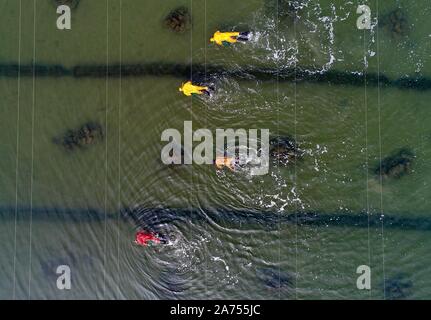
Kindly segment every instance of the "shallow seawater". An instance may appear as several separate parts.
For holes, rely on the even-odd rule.
[[[72,30],[60,31],[56,29],[56,8],[53,0],[0,0],[0,95],[0,240],[3,245],[0,254],[0,299],[306,299],[428,299],[431,295],[430,247],[431,243],[431,167],[428,160],[431,155],[431,114],[427,106],[431,97],[430,6],[422,1],[284,1],[280,0],[204,1],[81,0],[72,11]],[[292,136],[302,152],[302,157],[286,166],[271,160],[268,175],[252,176],[246,171],[215,170],[211,165],[165,166],[160,159],[162,131],[171,127],[183,131],[184,121],[193,121],[193,128],[269,129],[272,136]],[[76,132],[90,122],[100,125],[101,135],[85,147],[64,147],[62,139],[69,130]],[[251,30],[251,41],[226,48],[213,45],[208,40],[217,29]],[[411,151],[412,160],[399,177],[379,176],[379,166],[399,149]],[[179,85],[190,78],[213,84],[216,92],[209,98],[187,98],[178,92]],[[144,227],[170,235],[168,246],[139,247],[133,243],[135,232]],[[183,33],[174,33],[162,23],[164,18],[177,7],[187,7],[192,23]],[[72,270],[72,290],[57,290],[56,267],[67,264]],[[357,30],[357,5],[366,3],[372,11],[371,30]],[[369,265],[372,271],[372,290],[357,290],[357,267],[361,265]],[[60,74],[33,72],[33,64],[42,67],[62,66]],[[98,72],[80,78],[73,71],[76,66]],[[105,65],[124,66],[123,72],[106,73]],[[132,75],[126,71],[139,65],[148,72]]]

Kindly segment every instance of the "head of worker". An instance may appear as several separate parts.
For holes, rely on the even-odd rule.
[[[220,31],[217,30],[214,34],[212,38],[210,38],[211,43],[212,42],[216,42],[216,39],[214,38],[216,38],[219,33],[220,35]]]

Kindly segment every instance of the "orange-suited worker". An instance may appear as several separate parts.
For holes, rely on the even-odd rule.
[[[230,170],[235,171],[235,169],[236,159],[232,157],[222,156],[217,156],[215,160],[215,165],[217,169],[222,169],[225,167],[229,168]]]

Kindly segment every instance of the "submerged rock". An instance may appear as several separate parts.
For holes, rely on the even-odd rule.
[[[391,178],[400,178],[405,175],[411,172],[411,168],[413,161],[415,157],[414,153],[408,148],[403,148],[399,150],[392,153],[394,154],[387,157],[382,160],[381,165],[379,165],[375,168],[374,173],[379,176],[382,175],[382,177],[386,179]]]
[[[84,147],[95,143],[103,138],[103,133],[102,126],[97,123],[90,122],[85,124],[76,130],[68,130],[63,137],[59,140],[55,140],[55,142],[59,143],[67,149],[72,150],[79,147]]]
[[[382,23],[381,25],[389,31],[392,37],[399,37],[404,36],[408,34],[408,28],[409,30],[408,21],[405,13],[402,9],[397,8],[386,15],[381,19]]]
[[[70,7],[70,9],[73,9],[77,7],[80,1],[81,0],[52,0],[55,6],[57,7],[61,5],[66,5]]]
[[[166,18],[164,20],[164,24],[174,32],[179,33],[186,31],[191,23],[191,17],[187,8],[185,7],[179,7],[170,12]]]
[[[303,152],[298,147],[296,141],[292,138],[288,136],[279,136],[270,139],[269,144],[270,142],[270,149],[269,151],[270,157],[278,161],[282,164],[286,165],[291,162],[293,162],[303,157]]]
[[[412,293],[413,282],[409,279],[404,274],[400,274],[386,280],[384,286],[384,290],[386,299],[391,300],[401,300],[409,298]]]

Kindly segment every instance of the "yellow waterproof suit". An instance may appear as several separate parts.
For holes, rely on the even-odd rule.
[[[213,36],[210,40],[212,42],[214,42],[219,45],[223,45],[224,42],[230,43],[234,43],[238,41],[239,40],[237,40],[240,35],[240,32],[224,32],[216,31]]]
[[[204,86],[201,86],[193,85],[191,81],[189,81],[185,83],[179,88],[179,91],[183,92],[185,96],[190,96],[194,94],[198,94],[199,95],[204,94],[207,90],[208,92],[208,87]]]

